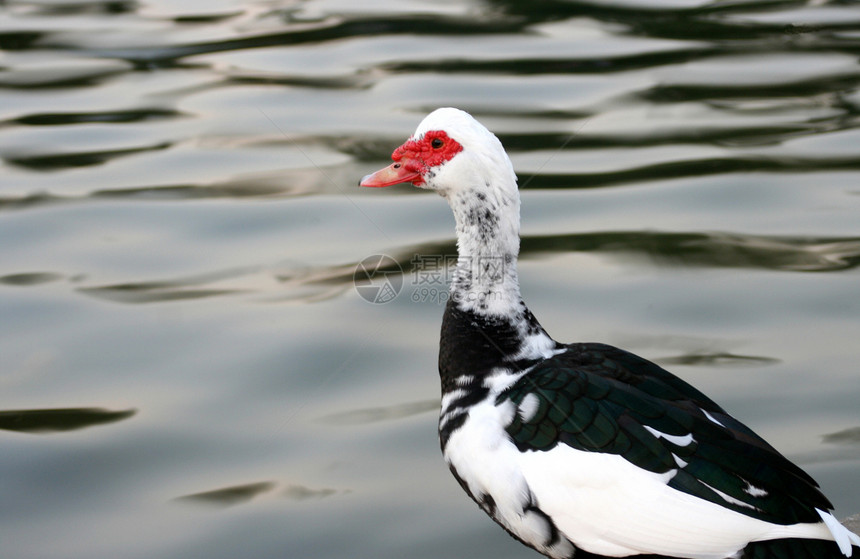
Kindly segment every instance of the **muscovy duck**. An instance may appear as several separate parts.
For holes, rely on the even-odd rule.
[[[442,393],[439,432],[443,456],[460,485],[478,505],[513,537],[552,559],[616,557],[714,559],[815,559],[860,556],[860,538],[842,526],[831,513],[832,506],[809,475],[697,389],[652,362],[621,349],[598,343],[559,344],[548,335],[521,299],[516,266],[519,248],[520,200],[514,169],[499,139],[465,111],[443,107],[426,116],[410,139],[392,153],[393,164],[361,179],[361,186],[380,187],[406,182],[442,194],[455,214],[458,258],[442,323],[439,359]]]

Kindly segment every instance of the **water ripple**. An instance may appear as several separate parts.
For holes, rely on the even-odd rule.
[[[827,434],[822,436],[822,440],[826,443],[847,444],[855,445],[860,444],[860,427],[852,427],[836,432]]]
[[[35,113],[22,116],[10,120],[5,124],[18,124],[34,126],[44,126],[75,125],[89,123],[129,123],[155,121],[165,119],[178,118],[184,116],[181,112],[175,110],[156,108],[139,108],[135,109],[110,111],[78,112]]]
[[[10,165],[25,168],[32,171],[49,172],[63,170],[69,168],[100,165],[115,159],[149,152],[167,150],[174,144],[170,142],[161,142],[157,144],[132,148],[44,154],[32,155],[7,153],[0,155],[0,159]]]
[[[0,540],[4,557],[56,556],[58,540],[66,556],[201,557],[378,557],[488,556],[496,552],[499,535],[452,515],[428,417],[439,401],[403,398],[431,378],[447,267],[439,270],[438,294],[416,299],[428,256],[451,262],[457,252],[444,202],[405,186],[370,192],[356,187],[358,177],[382,166],[428,110],[453,104],[473,113],[499,136],[514,161],[529,213],[521,253],[535,307],[547,309],[546,323],[566,338],[598,336],[653,356],[706,387],[820,480],[844,516],[860,510],[857,486],[856,277],[860,262],[860,154],[860,10],[843,0],[468,0],[464,2],[305,0],[172,2],[168,0],[0,0],[0,359],[4,402],[0,423],[10,446],[0,462],[4,491]],[[413,278],[386,307],[364,303],[354,289],[355,268],[364,255],[381,252],[394,257],[383,271]],[[125,408],[37,408],[32,403],[92,400],[136,403],[146,417]],[[165,505],[170,502],[205,504],[224,514]],[[568,295],[576,299],[576,313],[556,303]],[[284,470],[303,477],[278,479]]]
[[[522,252],[527,255],[564,251],[638,254],[645,255],[662,265],[742,268],[798,272],[826,272],[850,270],[860,266],[860,237],[838,238],[817,238],[744,235],[732,233],[672,233],[650,232],[605,232],[597,233],[528,237],[523,239]]]
[[[616,257],[623,261],[642,256],[661,266],[758,269],[786,272],[842,272],[860,267],[860,237],[842,238],[817,238],[744,235],[733,233],[672,233],[648,231],[612,231],[606,232],[522,237],[521,258],[526,259],[561,253],[597,253]],[[258,266],[219,271],[159,281],[131,282],[77,287],[79,293],[109,301],[130,304],[156,303],[238,295],[267,294],[271,301],[320,302],[341,295],[353,286],[357,262],[331,266],[285,267]],[[454,241],[398,248],[387,253],[392,259],[390,267],[374,271],[408,274],[415,272],[421,264],[419,256],[440,255],[444,262],[454,263],[456,252]],[[716,360],[729,357],[709,356]]]
[[[196,503],[220,507],[226,507],[246,503],[259,495],[270,491],[274,488],[276,484],[270,481],[252,483],[232,486],[182,496],[175,499],[177,501]]]
[[[28,433],[51,433],[78,430],[94,426],[112,423],[128,419],[137,413],[134,409],[115,411],[98,408],[58,408],[52,409],[0,410],[0,429]]]

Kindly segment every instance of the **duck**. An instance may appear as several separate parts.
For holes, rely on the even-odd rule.
[[[391,164],[361,179],[361,187],[386,187],[405,182],[445,197],[455,217],[458,255],[442,320],[438,366],[442,390],[438,432],[443,457],[457,482],[484,512],[516,539],[551,559],[647,558],[726,559],[810,559],[860,557],[860,538],[837,521],[831,504],[812,477],[695,387],[645,358],[604,343],[559,343],[550,336],[525,304],[520,292],[517,267],[520,239],[520,198],[515,170],[500,140],[467,112],[446,106],[427,114],[409,139],[393,151]]]

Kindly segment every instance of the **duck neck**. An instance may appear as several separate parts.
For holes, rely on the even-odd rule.
[[[510,316],[521,310],[522,306],[517,271],[517,260],[519,249],[520,200],[515,183],[512,189],[500,189],[483,183],[478,187],[448,195],[448,200],[455,216],[458,252],[458,259],[450,290],[451,298],[461,311],[470,311],[483,316]],[[512,194],[506,195],[506,190],[511,190]]]
[[[513,195],[506,199],[490,186],[483,190],[476,190],[461,196],[447,197],[455,215],[458,244],[458,261],[450,289],[450,297],[444,314],[441,334],[439,368],[444,393],[461,390],[483,394],[483,377],[497,373],[499,369],[519,372],[535,361],[552,356],[559,346],[543,329],[521,298],[516,265],[519,248],[519,196],[515,188],[511,190]]]

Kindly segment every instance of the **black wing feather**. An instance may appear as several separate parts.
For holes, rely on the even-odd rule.
[[[617,454],[641,468],[657,473],[679,470],[669,483],[671,487],[749,516],[779,524],[821,521],[815,509],[830,510],[832,506],[811,477],[697,389],[653,363],[628,352],[603,344],[570,344],[565,352],[536,364],[531,371],[500,396],[498,401],[509,400],[518,406],[529,393],[538,398],[537,411],[525,422],[518,414],[506,430],[521,451],[548,451],[560,443],[582,451]],[[680,446],[647,430],[644,425],[667,435],[682,436],[692,434],[694,443]],[[686,465],[679,468],[678,458]]]

